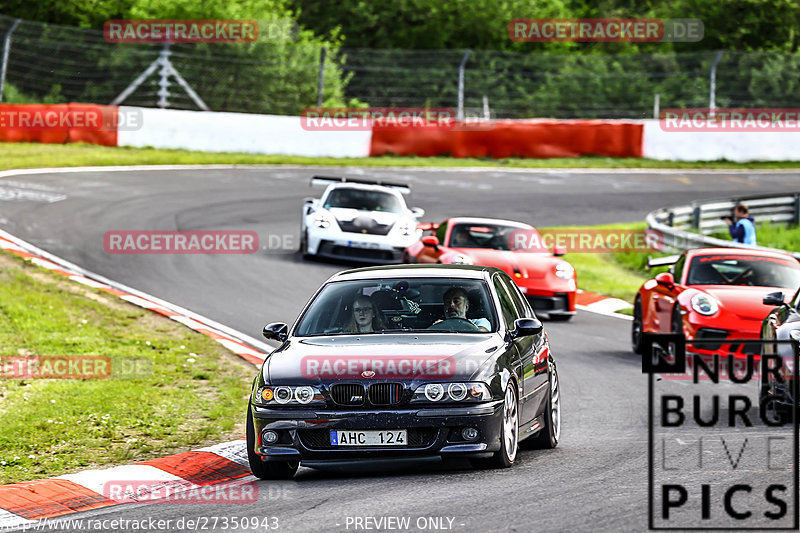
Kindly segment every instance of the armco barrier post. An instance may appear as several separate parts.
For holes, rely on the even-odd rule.
[[[793,207],[793,211],[792,224],[796,225],[800,224],[800,194],[795,194],[794,197]]]
[[[692,226],[695,229],[699,229],[700,225],[701,218],[702,212],[702,205],[696,205],[693,207]]]

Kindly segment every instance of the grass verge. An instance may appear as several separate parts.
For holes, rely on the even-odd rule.
[[[529,168],[663,168],[686,169],[789,169],[800,168],[800,161],[778,162],[758,162],[738,163],[725,161],[703,162],[661,161],[638,158],[618,158],[594,157],[537,159],[508,158],[504,159],[394,156],[367,158],[349,158],[311,157],[232,153],[210,153],[165,149],[118,147],[110,147],[82,144],[0,143],[0,169],[83,166],[183,164],[243,164],[388,167],[474,167]]]
[[[8,366],[0,366],[0,484],[43,478],[86,469],[145,460],[244,436],[244,415],[249,386],[255,373],[254,367],[230,353],[213,340],[165,318],[122,301],[99,290],[84,287],[5,252],[0,252],[0,355],[8,362],[10,357],[99,355],[111,358],[111,373],[107,379],[11,379]]]
[[[643,282],[650,278],[660,270],[647,271],[645,267],[648,257],[668,254],[650,254],[637,252],[615,253],[593,253],[587,252],[575,253],[567,253],[563,258],[571,263],[576,269],[579,288],[588,291],[624,300],[632,303],[636,293]],[[643,222],[638,223],[623,223],[592,226],[562,226],[542,229],[614,229],[623,231],[641,229],[645,229],[647,225]]]

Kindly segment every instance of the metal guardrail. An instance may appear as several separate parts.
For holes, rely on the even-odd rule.
[[[735,205],[741,202],[747,204],[750,214],[757,221],[782,222],[800,224],[800,193],[793,194],[752,196],[715,201],[701,202],[656,210],[647,215],[646,221],[649,228],[661,232],[664,240],[664,247],[677,250],[683,250],[699,247],[745,247],[741,243],[710,237],[708,234],[721,229],[727,230],[727,224],[720,218],[724,216],[732,216],[732,211]],[[787,251],[758,246],[746,246],[752,248],[785,252]],[[794,256],[800,260],[800,252],[787,252]]]

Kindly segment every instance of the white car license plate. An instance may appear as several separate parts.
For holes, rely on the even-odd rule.
[[[377,249],[380,247],[379,243],[372,242],[368,242],[348,241],[347,246],[352,248],[371,249]]]
[[[386,430],[372,431],[350,430],[330,430],[330,440],[332,446],[403,446],[407,445],[407,430]]]

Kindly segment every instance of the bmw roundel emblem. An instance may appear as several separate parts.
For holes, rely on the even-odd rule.
[[[375,376],[375,372],[371,370],[366,370],[362,372],[361,375],[364,378],[371,378]]]

